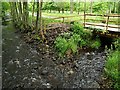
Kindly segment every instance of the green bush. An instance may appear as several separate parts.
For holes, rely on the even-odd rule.
[[[91,45],[92,48],[98,49],[101,45],[100,40],[95,40],[97,41],[93,41]]]
[[[82,49],[83,46],[89,46],[89,45],[91,41],[91,39],[90,41],[92,33],[91,32],[84,29],[83,25],[79,23],[75,23],[72,27],[71,29],[73,33],[75,33],[80,36],[80,40],[79,45]]]
[[[83,48],[81,47],[86,46],[98,49],[100,45],[100,41],[96,40],[98,41],[95,41],[91,40],[91,35],[90,31],[84,30],[83,26],[78,23],[76,23],[72,26],[71,30],[73,31],[69,33],[64,33],[57,37],[55,42],[55,46],[60,55],[64,55],[66,51],[71,49],[72,53],[76,53],[77,51],[77,49],[78,47]]]
[[[84,28],[81,24],[77,23],[75,23],[71,28],[72,32],[77,34],[82,35],[84,34]]]
[[[120,51],[116,50],[116,51],[110,53],[108,57],[107,56],[107,61],[105,67],[105,71],[108,76],[112,78],[111,79],[114,81],[115,85],[114,83],[114,88],[119,88],[120,90],[120,84],[119,86],[118,80],[120,80],[120,74],[119,70],[120,60]]]
[[[115,44],[116,49],[120,51],[120,39],[117,39],[114,44]]]
[[[68,48],[68,43],[66,39],[61,37],[60,35],[59,37],[57,37],[55,42],[55,46],[58,51],[60,55],[64,55]]]
[[[64,55],[67,50],[71,49],[73,53],[76,53],[77,51],[78,43],[80,40],[80,36],[76,34],[74,34],[68,38],[66,38],[68,34],[66,33],[64,33],[63,37],[61,36],[57,37],[55,41],[55,46],[57,50],[59,53],[59,55]],[[64,35],[65,35],[65,36],[64,37]]]

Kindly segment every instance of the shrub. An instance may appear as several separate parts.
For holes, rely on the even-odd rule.
[[[79,35],[77,34],[73,34],[68,41],[69,47],[72,51],[74,53],[76,53],[77,52],[78,42],[81,40]]]
[[[114,44],[115,44],[116,49],[120,51],[120,39],[117,39]]]
[[[65,54],[67,50],[72,50],[73,53],[76,53],[77,51],[78,42],[80,41],[80,36],[76,34],[74,34],[71,36],[69,37],[71,38],[66,38],[66,34],[67,35],[65,32],[63,36],[61,36],[57,37],[55,42],[55,46],[57,50],[59,53],[59,55],[64,55]],[[65,36],[64,37],[64,35],[65,35]]]
[[[120,57],[120,51],[117,50],[109,54],[108,58],[107,56],[107,61],[105,67],[105,71],[108,76],[112,78],[111,79],[115,82],[114,87],[115,88],[119,88],[120,90],[120,84],[119,86],[118,80],[120,80],[119,74],[120,75],[119,69]]]
[[[101,45],[100,40],[95,40],[97,41],[93,41],[91,45],[92,48],[98,49]]]
[[[72,32],[77,34],[82,35],[84,34],[84,29],[82,25],[78,23],[75,23],[71,28]]]
[[[57,37],[55,42],[55,46],[58,51],[60,55],[64,55],[68,48],[68,43],[66,39],[61,37],[60,35],[59,37]]]

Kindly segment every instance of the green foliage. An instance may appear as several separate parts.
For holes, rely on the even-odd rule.
[[[84,46],[89,46],[90,48],[90,44],[92,48],[97,48],[97,50],[100,45],[100,42],[98,41],[94,41],[94,42],[90,40],[91,38],[90,39],[91,33],[85,30],[84,30],[83,26],[78,23],[75,23],[72,27],[71,30],[73,31],[69,33],[65,33],[56,38],[55,45],[55,46],[59,53],[62,53],[63,56],[67,50],[71,49],[73,53],[76,53],[77,52],[77,48],[79,47],[82,48]],[[91,44],[92,42],[92,46]]]
[[[2,12],[0,16],[5,17],[7,15],[5,15],[7,10],[9,10],[10,6],[8,2],[2,2]]]
[[[73,33],[76,33],[80,35],[84,34],[84,30],[83,32],[84,29],[82,25],[78,23],[76,23],[71,27],[73,28],[71,28]]]
[[[73,34],[69,40],[68,42],[69,44],[69,48],[72,49],[73,53],[76,53],[77,51],[78,42],[81,40],[79,35],[77,34]]]
[[[74,40],[73,38],[70,38],[68,42],[68,50],[71,49],[74,54],[77,50],[77,45]]]
[[[120,51],[120,38],[116,40],[114,44],[115,44],[116,49]]]
[[[55,42],[55,46],[58,51],[61,55],[64,55],[68,48],[68,43],[66,39],[61,37],[62,36],[58,37],[57,37]]]
[[[105,14],[107,9],[108,9],[108,7],[107,3],[103,2],[99,2],[99,3],[94,4],[93,8],[93,12],[97,12],[101,14]]]
[[[120,86],[119,86],[117,81],[120,80],[119,74],[120,75],[119,69],[120,61],[120,51],[116,50],[116,51],[110,53],[108,57],[107,56],[107,61],[105,67],[105,71],[108,76],[111,77],[111,80],[112,78],[115,83],[114,87],[117,88],[119,87],[120,90]]]
[[[32,37],[35,38],[33,39],[40,40],[40,36],[36,34]]]
[[[95,40],[97,41],[93,41],[91,45],[92,48],[94,48],[98,49],[101,45],[100,40]]]
[[[7,2],[2,2],[2,10],[7,11],[10,7],[9,3]]]
[[[62,55],[64,55],[66,51],[71,49],[73,53],[76,53],[77,52],[78,42],[81,40],[79,35],[77,34],[72,33],[71,37],[69,33],[64,33],[64,35],[57,37],[55,42],[55,46],[58,52]]]
[[[120,39],[117,39],[114,44],[115,44],[116,50],[115,51],[111,51],[108,55],[107,60],[105,67],[105,71],[108,77],[110,77],[113,81],[113,85],[115,89],[116,87],[116,90],[120,90],[120,82],[119,84],[120,78],[120,70],[119,72],[120,67],[119,69],[120,63]]]
[[[90,39],[92,38],[90,38],[92,34],[90,31],[85,30],[82,24],[76,23],[71,27],[73,28],[71,28],[73,33],[75,33],[79,35],[79,45],[82,49],[83,46],[89,46],[89,45],[91,41]]]
[[[56,20],[49,18],[42,18],[45,24],[47,24],[57,22],[61,22],[61,20]]]

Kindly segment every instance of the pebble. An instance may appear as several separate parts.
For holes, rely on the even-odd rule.
[[[12,64],[13,64],[13,60],[12,60],[7,63]]]
[[[48,72],[47,70],[43,70],[41,73],[41,75],[45,75],[49,73]]]
[[[16,52],[19,52],[19,50],[16,50]]]
[[[15,63],[19,65],[21,63],[18,61],[14,61]]]
[[[74,73],[71,69],[69,72],[66,72],[70,75]]]
[[[15,36],[16,40],[18,37],[19,36]]]
[[[56,61],[56,58],[54,57],[52,57],[53,61]]]
[[[15,47],[18,49],[20,49],[20,47],[18,46]]]
[[[31,60],[29,59],[25,59],[24,62]]]
[[[50,83],[44,83],[42,84],[48,88],[52,88],[51,87]]]
[[[95,55],[95,53],[93,52],[90,54]]]
[[[34,78],[31,78],[33,83],[34,82],[38,79]]]
[[[86,53],[84,54],[86,55],[90,55],[90,53],[88,52]]]
[[[49,48],[49,45],[46,45],[47,48]]]
[[[13,41],[11,40],[14,40],[10,38],[9,40]]]

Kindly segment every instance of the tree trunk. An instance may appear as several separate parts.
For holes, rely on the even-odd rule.
[[[33,5],[33,9],[32,16],[32,26],[34,22],[33,21],[34,21],[34,17],[35,5],[35,0],[34,0]]]
[[[24,9],[25,21],[25,28],[28,28],[28,20],[29,16],[28,7],[28,3],[26,2],[24,2]]]
[[[60,13],[60,9],[58,9],[59,14]]]
[[[39,10],[40,12],[39,4],[39,0],[37,0],[37,11],[36,24],[36,29],[37,31],[35,32],[38,32],[38,28],[39,18]]]
[[[79,0],[78,5],[78,15],[80,12],[80,0]]]
[[[16,6],[15,8],[15,2],[10,2],[11,12],[13,23],[15,27],[17,23],[16,12],[16,8],[15,10]]]
[[[114,2],[113,12],[116,13],[115,9],[116,7],[115,8],[116,3],[114,1],[113,4]]]
[[[22,22],[22,17],[21,19],[22,15],[22,6],[21,2],[18,2],[18,4],[19,16],[20,22]]]
[[[85,28],[86,17],[85,13],[86,15],[86,0],[85,0],[84,5],[84,26]]]
[[[42,6],[43,2],[44,1],[40,0],[40,33],[41,35],[43,40],[45,40],[44,33],[43,34],[43,30],[42,17]]]
[[[16,17],[17,22],[19,22],[18,12],[17,3],[16,1],[14,5],[16,6],[15,7]]]
[[[111,15],[111,2],[109,2],[109,12]]]
[[[70,0],[70,14],[74,13],[73,12],[73,0]]]
[[[92,7],[93,1],[91,0],[90,7],[90,12],[92,15]]]
[[[64,8],[62,8],[62,13],[64,13]]]

